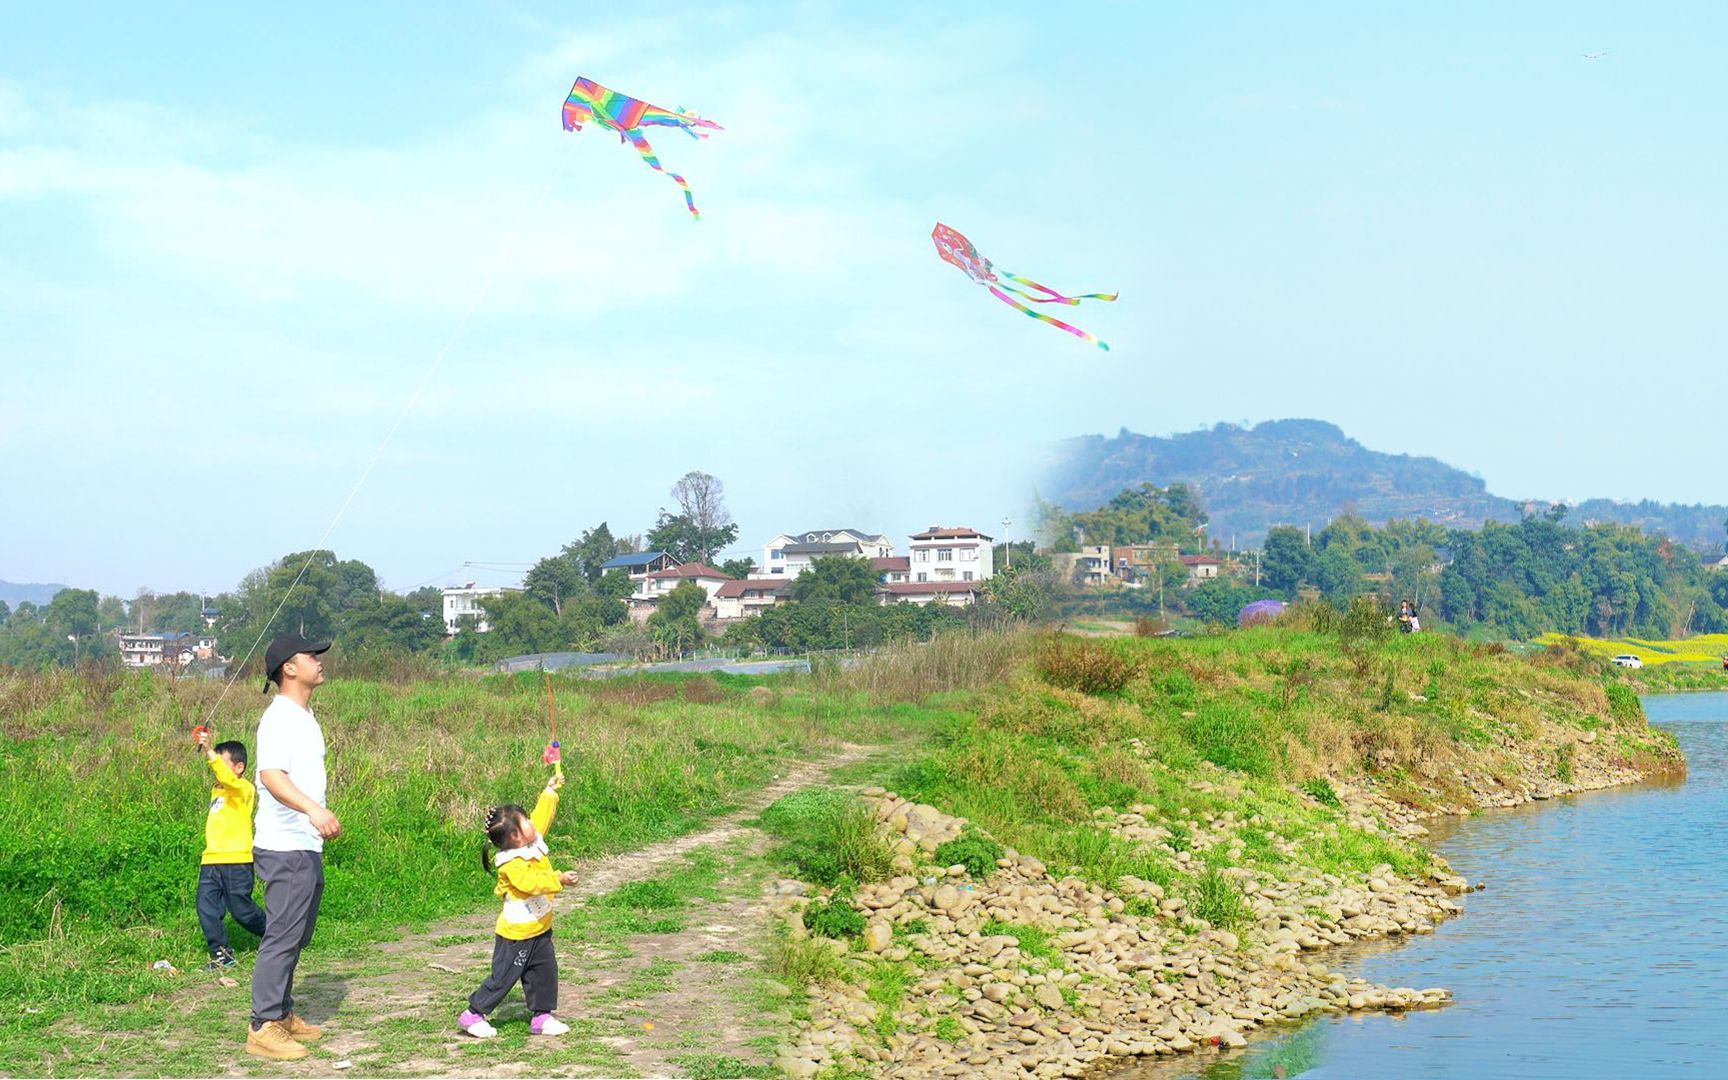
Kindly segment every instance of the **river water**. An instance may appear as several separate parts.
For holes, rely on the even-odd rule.
[[[1235,1054],[1129,1067],[1112,1073],[1113,1080],[1252,1080],[1277,1076],[1329,1080],[1424,1078],[1728,1077],[1728,693],[1653,696],[1644,700],[1649,719],[1675,733],[1689,763],[1686,780],[1576,795],[1435,826],[1434,845],[1468,880],[1488,886],[1466,898],[1466,914],[1406,943],[1317,954],[1329,966],[1391,986],[1450,987],[1456,1001],[1444,1009],[1398,1017],[1381,1014],[1321,1019],[1300,1028],[1272,1032]]]

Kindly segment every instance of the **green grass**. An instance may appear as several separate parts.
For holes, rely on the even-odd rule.
[[[844,878],[860,884],[887,876],[892,855],[878,834],[873,817],[854,794],[829,788],[811,787],[789,794],[762,811],[759,826],[780,840],[775,854],[792,875],[825,886],[834,886]]]
[[[221,687],[138,674],[59,674],[0,673],[0,865],[0,998],[42,1010],[6,1020],[14,1030],[41,1030],[71,1010],[130,1001],[165,989],[148,965],[162,957],[186,969],[204,952],[191,903],[210,783],[207,769],[191,749],[189,730],[209,714]],[[338,668],[313,701],[328,742],[329,800],[345,831],[325,849],[326,885],[314,953],[349,956],[411,928],[494,904],[489,875],[478,866],[478,821],[485,805],[532,801],[546,778],[539,752],[547,737],[544,689],[539,675],[446,678],[400,685],[344,679]],[[790,760],[812,758],[845,742],[891,741],[941,722],[938,712],[906,704],[873,705],[853,694],[789,681],[766,708],[742,685],[619,681],[605,684],[555,676],[568,780],[548,839],[556,864],[638,847],[690,831],[770,781]],[[263,698],[235,690],[221,703],[211,724],[219,738],[239,738],[252,748]],[[257,943],[236,927],[231,939],[244,958]],[[0,1072],[14,1067],[0,1047]]]
[[[992,919],[986,922],[980,929],[981,936],[1010,936],[1016,939],[1022,957],[1047,965],[1059,962],[1061,953],[1050,943],[1050,935],[1045,931],[1034,927],[1004,922]]]
[[[740,1080],[744,1078],[766,1078],[778,1076],[779,1070],[772,1065],[749,1063],[735,1057],[712,1053],[695,1053],[676,1056],[673,1060],[691,1080]]]
[[[718,964],[739,964],[748,962],[751,958],[744,953],[728,950],[712,950],[698,955],[694,958],[695,962]]]

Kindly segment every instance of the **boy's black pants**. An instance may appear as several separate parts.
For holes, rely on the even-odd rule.
[[[254,869],[251,863],[207,864],[201,866],[195,902],[200,925],[212,955],[218,948],[228,948],[228,940],[223,914],[231,914],[238,924],[260,938],[265,934],[265,914],[253,899]]]
[[[517,981],[521,981],[530,1015],[555,1012],[558,998],[558,971],[551,930],[524,941],[495,936],[491,973],[468,1000],[470,1011],[488,1017],[500,1004]]]

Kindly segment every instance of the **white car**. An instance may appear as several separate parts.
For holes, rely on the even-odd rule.
[[[1642,668],[1643,662],[1636,654],[1621,654],[1615,656],[1611,659],[1611,663],[1617,666],[1628,668]]]

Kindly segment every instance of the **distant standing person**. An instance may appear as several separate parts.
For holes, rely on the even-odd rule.
[[[308,1052],[302,1043],[315,1041],[322,1032],[293,1013],[292,985],[300,954],[312,938],[324,884],[322,842],[340,835],[340,822],[326,807],[325,744],[320,726],[309,707],[311,694],[324,680],[320,656],[330,644],[310,641],[295,633],[274,638],[265,653],[266,693],[273,684],[279,690],[263,714],[257,736],[258,809],[254,843],[254,863],[265,884],[266,927],[258,952],[252,980],[252,1018],[245,1048],[251,1055],[278,1060],[302,1059]]]

